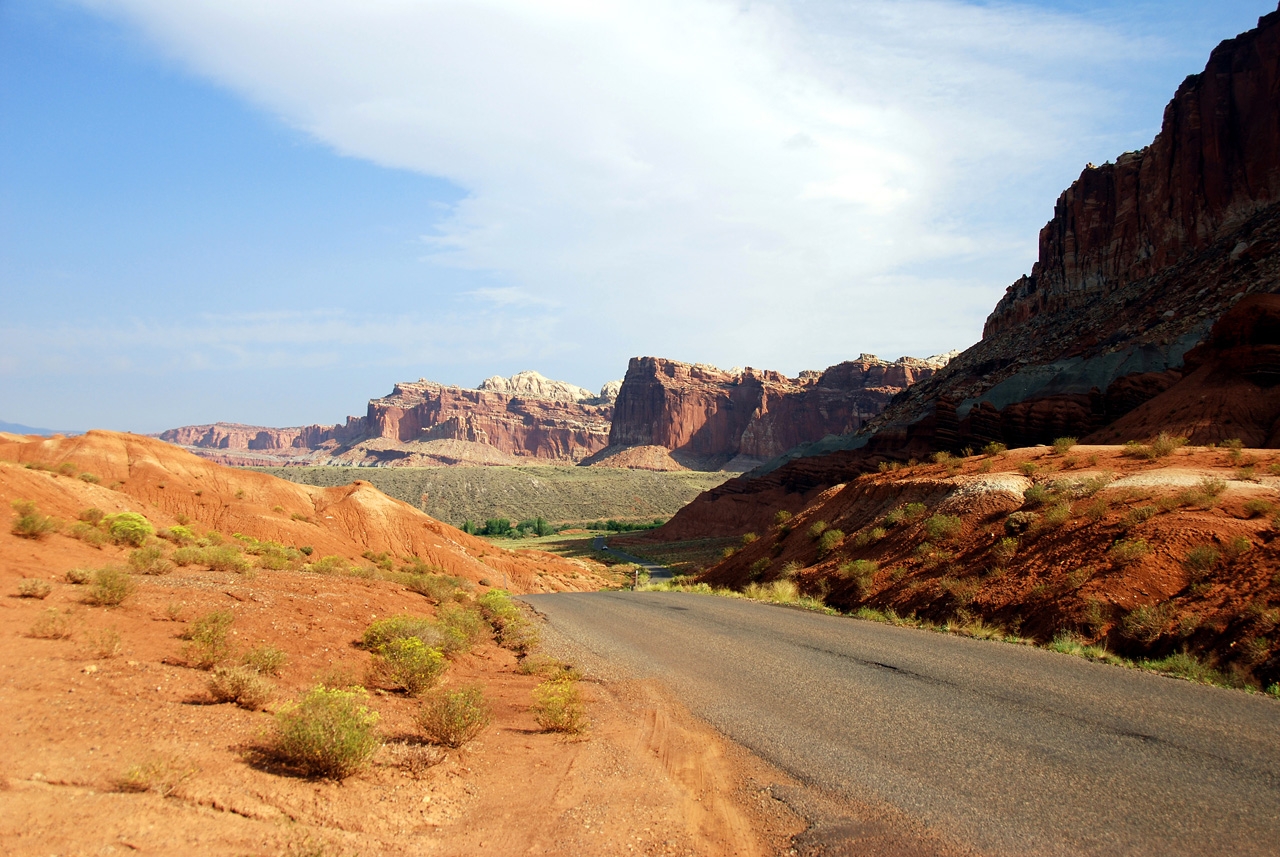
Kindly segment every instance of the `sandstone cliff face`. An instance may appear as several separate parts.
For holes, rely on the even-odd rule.
[[[632,359],[618,397],[609,438],[610,448],[660,447],[689,456],[727,460],[740,456],[762,460],[776,456],[798,444],[835,434],[857,431],[865,421],[879,413],[897,393],[945,365],[947,356],[925,360],[906,358],[887,363],[869,354],[854,360],[792,379],[776,372],[751,369],[724,371],[708,366],[648,357]]]

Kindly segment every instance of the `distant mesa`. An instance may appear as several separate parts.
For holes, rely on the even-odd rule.
[[[801,443],[858,429],[908,386],[943,368],[952,355],[885,361],[865,353],[856,360],[793,378],[774,371],[736,368],[727,372],[712,366],[648,357],[633,359],[624,380],[606,383],[598,393],[530,371],[488,378],[473,390],[421,380],[396,384],[389,395],[369,401],[364,417],[350,417],[342,425],[275,428],[225,423],[183,427],[163,432],[159,438],[228,465],[326,464],[368,466],[431,466],[541,464],[606,466],[656,470],[746,470]]]
[[[58,430],[34,427],[22,424],[0,421],[0,433],[17,436],[43,436],[47,437],[57,435],[74,436],[84,433],[79,430]]]

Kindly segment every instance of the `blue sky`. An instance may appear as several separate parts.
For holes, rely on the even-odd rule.
[[[800,372],[868,353],[923,356],[973,344],[994,301],[1034,261],[1036,237],[1058,195],[1084,166],[1148,143],[1178,82],[1202,68],[1211,48],[1275,9],[1274,1],[965,3],[957,0],[865,0],[857,3],[789,2],[516,0],[275,0],[0,0],[0,273],[7,309],[0,321],[0,419],[41,426],[149,431],[219,419],[268,425],[338,422],[397,381],[422,377],[466,386],[528,368],[593,389],[623,375],[628,357],[641,355]]]

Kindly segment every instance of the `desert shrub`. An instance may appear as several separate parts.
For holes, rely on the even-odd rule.
[[[95,526],[101,523],[105,517],[105,513],[100,508],[94,507],[89,507],[80,511],[77,516],[78,520]]]
[[[875,576],[879,569],[878,562],[862,559],[842,564],[839,568],[840,575],[853,581],[859,597],[863,597],[870,588]]]
[[[758,538],[758,534],[754,532],[749,532],[742,535],[741,540],[742,545],[745,546],[755,542]]]
[[[793,577],[802,570],[802,566],[798,561],[792,560],[785,563],[779,572],[779,576],[784,579],[789,579]]]
[[[169,528],[163,528],[157,531],[156,535],[160,538],[169,541],[178,546],[182,546],[194,544],[197,540],[196,534],[188,528],[182,525],[176,525]]]
[[[178,566],[185,566],[204,563],[206,549],[193,546],[178,547],[171,556],[171,561]]]
[[[1054,504],[1045,510],[1040,525],[1043,528],[1056,528],[1061,526],[1071,519],[1072,515],[1072,509],[1069,503],[1064,502]]]
[[[489,628],[482,616],[477,610],[454,603],[443,605],[438,612],[436,621],[442,636],[442,650],[444,655],[451,658],[457,655],[466,653],[486,636]]]
[[[276,715],[275,730],[268,750],[275,758],[307,775],[341,780],[357,772],[367,764],[382,742],[377,731],[378,714],[367,707],[367,694],[361,690],[329,688],[317,686],[306,692],[300,701],[289,704]]]
[[[931,454],[930,459],[933,464],[951,465],[954,457],[949,451],[938,451]]]
[[[64,573],[64,577],[68,583],[75,585],[84,585],[91,582],[95,573],[93,569],[79,568],[73,568]]]
[[[1150,551],[1147,541],[1140,539],[1121,539],[1114,543],[1108,551],[1108,557],[1113,561],[1122,565],[1130,564],[1140,559]]]
[[[1269,514],[1272,510],[1272,504],[1259,498],[1255,498],[1245,502],[1243,506],[1243,510],[1247,518],[1252,518],[1257,516]]]
[[[1184,568],[1194,580],[1202,579],[1221,558],[1220,552],[1212,546],[1205,544],[1192,548],[1188,553],[1183,563]]]
[[[981,453],[986,456],[994,456],[1006,452],[1008,448],[1005,444],[993,441],[985,444],[981,449]]]
[[[902,509],[907,520],[912,521],[920,519],[926,514],[928,510],[925,504],[918,502],[912,502],[904,505]]]
[[[932,541],[945,542],[950,541],[958,536],[962,528],[962,520],[957,516],[936,514],[926,520],[924,526],[927,537]]]
[[[274,685],[251,666],[239,666],[218,666],[213,669],[207,684],[208,691],[215,702],[232,702],[242,708],[249,710],[258,710],[265,706],[274,693]]]
[[[141,514],[132,512],[121,512],[104,519],[109,535],[114,544],[141,547],[154,533],[154,529],[148,520]]]
[[[585,731],[589,726],[577,681],[566,679],[553,679],[541,683],[533,690],[534,702],[532,709],[536,722],[545,731],[573,734],[579,734]]]
[[[1078,443],[1078,439],[1074,437],[1061,437],[1054,440],[1052,444],[1052,448],[1055,454],[1062,455],[1069,451]]]
[[[121,635],[116,628],[112,627],[87,632],[85,643],[86,652],[91,657],[99,659],[107,659],[115,657],[121,653],[122,647]]]
[[[1019,471],[1024,475],[1028,477],[1032,477],[1041,469],[1041,465],[1034,461],[1023,461],[1018,466]]]
[[[1110,508],[1110,502],[1105,498],[1099,497],[1090,502],[1084,509],[1084,514],[1087,519],[1094,522],[1102,520],[1106,515]]]
[[[440,649],[427,646],[422,639],[415,636],[397,639],[382,645],[376,650],[371,668],[371,677],[376,681],[404,689],[410,696],[415,696],[435,685],[446,669],[446,660]]]
[[[1227,485],[1226,481],[1215,477],[1207,477],[1198,484],[1199,491],[1209,497],[1219,497],[1226,489]]]
[[[70,617],[56,608],[48,607],[30,627],[27,632],[27,636],[44,639],[64,639],[72,637],[72,625]]]
[[[458,577],[442,574],[426,572],[421,574],[416,574],[412,577],[407,585],[409,589],[423,595],[432,601],[439,604],[455,597],[460,592],[465,589],[465,581]]]
[[[1036,525],[1039,520],[1039,516],[1032,512],[1026,511],[1018,511],[1010,514],[1006,519],[1004,523],[1004,529],[1008,535],[1015,536],[1027,531]]]
[[[1223,555],[1226,560],[1233,561],[1237,559],[1247,552],[1252,549],[1252,543],[1246,536],[1237,536],[1227,541],[1223,546]]]
[[[128,564],[135,572],[150,575],[162,575],[170,573],[174,567],[173,563],[164,556],[164,551],[162,547],[157,545],[134,549],[128,557]]]
[[[12,534],[19,537],[38,540],[55,531],[59,525],[53,517],[40,514],[34,502],[23,500],[16,500],[10,504],[18,516],[11,525]]]
[[[904,510],[900,508],[895,508],[886,514],[883,520],[883,526],[886,528],[893,528],[904,522],[906,515]]]
[[[1130,441],[1125,444],[1124,455],[1132,457],[1150,460],[1166,457],[1187,443],[1187,437],[1173,436],[1166,432],[1162,432],[1147,444],[1136,441]]]
[[[100,476],[87,472],[80,473],[78,478],[86,483],[95,484],[99,483],[101,480]]]
[[[229,610],[217,610],[205,614],[195,619],[182,636],[187,642],[183,648],[183,659],[193,668],[209,670],[231,658],[232,646],[229,637],[229,631],[235,617]]]
[[[243,659],[244,665],[260,673],[278,676],[280,671],[288,661],[288,654],[274,646],[264,645],[255,648],[246,653]]]
[[[98,606],[115,607],[123,603],[135,590],[135,583],[124,570],[113,567],[105,567],[95,571],[86,596],[87,602]]]
[[[394,641],[411,637],[416,637],[428,645],[440,646],[441,635],[434,621],[429,618],[402,614],[374,621],[363,633],[361,641],[362,647],[375,652],[382,647]]]
[[[195,774],[197,770],[194,766],[175,757],[158,757],[128,768],[112,782],[115,791],[125,793],[141,793],[152,792],[164,798],[174,794],[186,780]]]
[[[19,597],[43,600],[52,592],[52,586],[49,582],[42,579],[33,578],[19,580],[17,589]]]
[[[828,527],[827,522],[819,520],[810,525],[808,529],[808,534],[811,539],[817,539],[825,532]]]
[[[211,570],[244,573],[250,569],[250,564],[246,556],[236,546],[229,544],[205,547],[202,558],[202,563],[208,566]]]
[[[1044,485],[1036,483],[1032,485],[1025,490],[1023,495],[1024,503],[1033,508],[1046,504],[1052,499],[1053,495],[1051,490]]]
[[[100,547],[109,541],[109,535],[96,526],[88,523],[78,521],[70,528],[69,533],[71,537],[84,542],[95,547]]]
[[[772,562],[767,558],[762,557],[753,562],[749,570],[750,578],[754,580],[759,578],[767,572]]]
[[[1146,605],[1138,607],[1126,614],[1121,623],[1121,634],[1127,638],[1145,644],[1151,644],[1161,635],[1171,616],[1171,610],[1168,602],[1156,605]]]
[[[508,593],[502,590],[490,590],[477,599],[477,603],[485,619],[495,631],[499,645],[518,653],[525,653],[533,649],[539,641],[539,635],[537,627],[529,621],[510,598]]]
[[[305,570],[320,574],[331,575],[346,574],[351,566],[344,558],[334,555],[329,555],[321,558],[305,566]]]
[[[1154,517],[1159,511],[1158,507],[1153,505],[1147,505],[1130,509],[1121,521],[1121,528],[1127,531],[1138,526]]]
[[[824,555],[835,549],[845,537],[845,533],[838,529],[830,529],[822,533],[818,541],[818,546],[820,554]]]
[[[260,567],[269,570],[277,571],[298,566],[301,562],[301,555],[295,548],[288,548],[273,544],[257,556]]]
[[[1007,536],[997,540],[991,549],[991,555],[998,562],[1002,564],[1009,562],[1016,556],[1019,546],[1018,539]]]
[[[774,525],[782,525],[790,521],[793,515],[789,510],[781,509],[774,514]]]
[[[425,698],[418,714],[417,723],[430,742],[454,748],[460,747],[477,736],[491,722],[491,711],[480,687],[473,685],[453,691],[445,690],[434,691]]]

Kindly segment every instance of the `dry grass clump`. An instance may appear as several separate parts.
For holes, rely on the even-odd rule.
[[[56,519],[50,516],[40,514],[35,503],[27,500],[15,500],[10,504],[18,516],[11,525],[12,534],[19,537],[36,540],[41,539],[58,529],[59,523]]]
[[[430,742],[457,749],[476,737],[491,722],[491,710],[479,686],[471,685],[454,691],[436,690],[425,698],[417,718],[418,724]]]
[[[362,690],[329,688],[318,686],[306,692],[301,699],[284,707],[276,716],[275,731],[265,749],[271,757],[305,775],[341,780],[361,770],[369,761],[382,742],[377,730],[378,714],[367,707],[367,694]]]
[[[939,542],[949,542],[958,537],[962,528],[962,520],[957,516],[936,514],[926,520],[924,526],[926,535],[930,541]]]
[[[1208,574],[1221,558],[1221,553],[1211,545],[1206,544],[1194,547],[1189,551],[1183,563],[1184,568],[1195,582],[1202,579]]]
[[[214,668],[207,684],[210,695],[217,702],[232,702],[242,708],[253,711],[263,708],[274,694],[274,685],[253,667],[242,665],[240,666],[219,666]]]
[[[122,653],[122,640],[120,632],[115,627],[109,627],[87,632],[85,642],[86,653],[91,657],[98,659],[108,659],[116,657]]]
[[[577,680],[561,678],[542,682],[533,690],[534,704],[531,709],[539,726],[545,731],[573,734],[580,734],[586,731],[589,725]]]
[[[1181,447],[1186,445],[1188,441],[1187,437],[1175,436],[1163,431],[1147,444],[1136,441],[1130,441],[1125,444],[1124,455],[1147,460],[1154,460],[1167,457]]]
[[[165,557],[163,546],[153,545],[136,549],[129,554],[128,564],[135,572],[147,575],[163,575],[172,572],[174,568],[174,563]]]
[[[1171,606],[1167,603],[1140,606],[1126,614],[1121,623],[1121,632],[1126,638],[1149,645],[1160,637],[1172,614]]]
[[[139,793],[152,792],[164,797],[174,794],[184,782],[197,773],[197,768],[174,757],[158,757],[126,769],[113,783],[116,791],[126,793]]]
[[[1119,565],[1126,565],[1134,563],[1149,553],[1149,545],[1144,539],[1121,539],[1114,543],[1108,551],[1108,557]]]
[[[273,646],[265,645],[253,649],[246,653],[243,660],[244,665],[253,669],[260,673],[278,676],[280,671],[288,663],[288,654]]]

